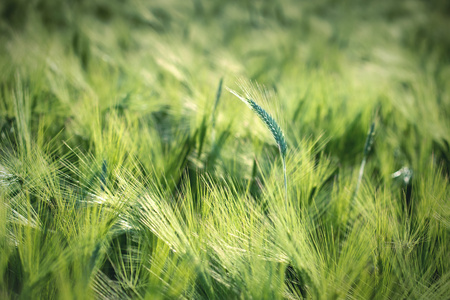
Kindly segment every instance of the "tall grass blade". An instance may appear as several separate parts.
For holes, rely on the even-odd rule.
[[[223,81],[223,77],[222,77],[219,82],[218,88],[217,90],[216,97],[212,113],[212,127],[214,130],[215,124],[215,113],[221,96],[222,90]]]
[[[214,103],[213,110],[211,114],[211,122],[212,138],[213,144],[215,141],[215,134],[216,116],[216,112],[219,101],[221,96],[222,90],[223,81],[223,77],[222,77],[219,82],[218,89],[217,88],[216,98]]]
[[[107,172],[107,164],[106,160],[103,160],[102,164],[101,177],[100,175],[101,186],[101,190],[104,191],[105,191],[106,184]]]

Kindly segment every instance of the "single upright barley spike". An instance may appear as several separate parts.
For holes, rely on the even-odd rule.
[[[258,116],[269,129],[277,144],[282,159],[284,176],[285,190],[285,199],[287,202],[287,184],[286,161],[287,144],[283,133],[280,127],[270,114],[265,111],[264,109],[251,99],[242,97],[234,91],[230,89],[227,89],[242,101],[248,105]]]
[[[280,127],[272,117],[261,107],[254,101],[250,99],[246,99],[248,104],[252,109],[266,125],[269,129],[275,140],[278,146],[280,152],[284,160],[286,155],[287,147],[286,141],[283,133]]]
[[[375,122],[373,122],[369,130],[368,136],[367,136],[364,148],[364,157],[367,157],[371,149],[374,139],[375,132],[374,131],[375,126]]]
[[[269,129],[277,144],[281,155],[284,160],[286,156],[287,144],[284,135],[280,127],[270,114],[265,111],[264,109],[251,99],[245,98],[241,96],[233,90],[227,88],[231,93],[237,97],[242,101],[248,105],[258,116],[264,123]]]

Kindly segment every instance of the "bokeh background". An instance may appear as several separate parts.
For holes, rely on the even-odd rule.
[[[123,0],[63,1],[41,0],[1,0],[0,13],[0,299],[296,299],[445,299],[450,293],[449,229],[450,115],[450,0],[361,1],[355,0],[280,1]],[[277,146],[265,124],[227,89],[251,96],[276,119],[286,136],[288,188],[284,195],[283,171]]]

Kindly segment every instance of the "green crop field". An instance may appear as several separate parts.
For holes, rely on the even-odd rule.
[[[88,1],[28,0],[1,0],[0,5],[0,299],[450,299],[450,5],[448,1],[327,0],[307,1],[285,0],[102,0]]]

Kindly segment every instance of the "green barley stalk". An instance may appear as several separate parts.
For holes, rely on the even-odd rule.
[[[267,126],[276,142],[282,159],[284,176],[285,190],[285,198],[287,202],[287,186],[286,163],[286,158],[287,144],[283,132],[278,124],[271,115],[267,112],[253,100],[248,98],[244,98],[234,91],[228,88],[229,93],[230,92],[237,97],[251,108],[258,116],[263,122]]]

